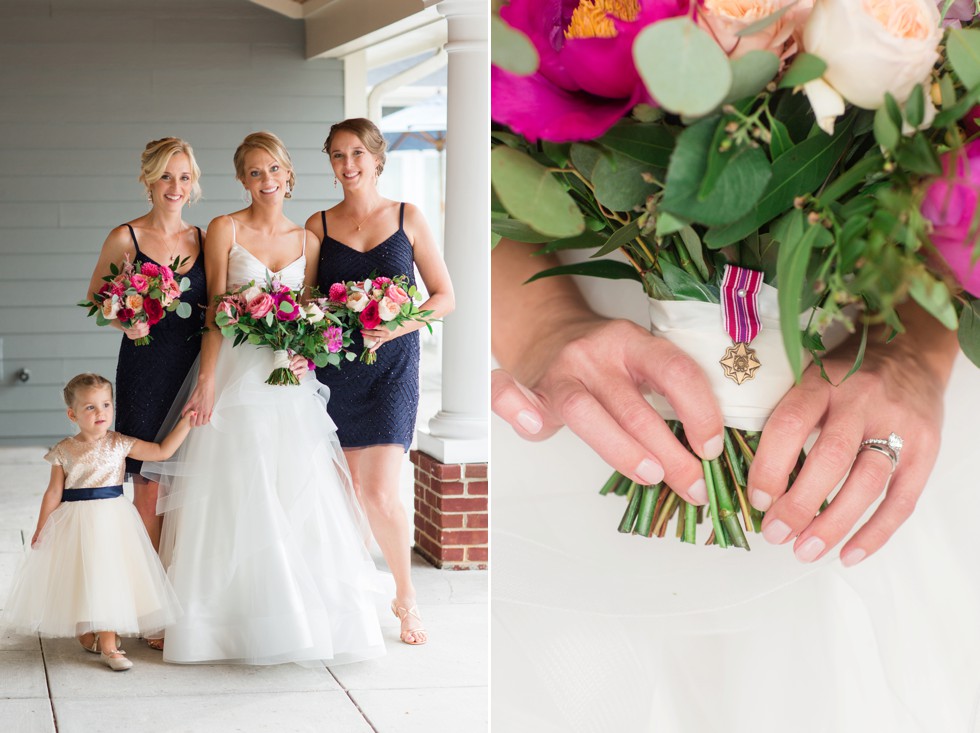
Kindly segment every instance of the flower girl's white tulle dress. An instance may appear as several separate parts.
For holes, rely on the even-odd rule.
[[[366,548],[366,524],[358,510],[345,461],[316,379],[309,373],[298,386],[272,386],[264,383],[273,369],[273,350],[249,345],[234,347],[226,338],[221,345],[214,376],[215,400],[210,424],[194,429],[174,458],[162,464],[144,464],[143,475],[162,480],[158,509],[164,516],[161,556],[184,609],[183,617],[166,629],[164,660],[177,663],[232,662],[253,664],[349,662],[375,657],[385,653],[377,612],[390,593],[390,576],[377,571]],[[230,288],[266,278],[266,267],[236,242],[230,251],[227,280]],[[294,290],[303,286],[305,254],[276,275]]]
[[[799,564],[788,546],[770,546],[758,535],[750,535],[751,552],[685,545],[673,538],[645,539],[615,532],[626,500],[596,493],[611,470],[567,430],[543,444],[523,441],[499,418],[493,418],[493,460],[492,717],[494,730],[550,732],[753,733],[975,733],[980,695],[980,536],[980,481],[977,477],[975,423],[980,410],[980,374],[961,356],[948,389],[942,453],[914,514],[883,549],[854,568],[842,568],[835,549],[814,565]],[[608,315],[622,315],[630,294],[601,292],[608,284],[583,283],[592,302]],[[643,324],[647,303],[640,292],[625,313]]]
[[[53,637],[70,637],[93,631],[115,631],[121,634],[153,634],[178,617],[180,608],[135,507],[122,493],[126,456],[135,439],[111,431],[97,441],[83,442],[73,437],[60,441],[44,457],[65,471],[65,489],[62,502],[49,516],[34,548],[30,547],[16,576],[0,620],[0,625],[14,631]]]

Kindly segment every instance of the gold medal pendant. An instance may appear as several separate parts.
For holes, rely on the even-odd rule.
[[[731,379],[739,385],[748,380],[753,379],[757,370],[761,367],[761,363],[757,359],[755,350],[751,349],[745,342],[738,342],[727,349],[719,363],[723,366],[726,377]]]

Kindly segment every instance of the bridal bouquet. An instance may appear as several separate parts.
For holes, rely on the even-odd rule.
[[[510,0],[493,19],[492,117],[492,227],[495,237],[542,244],[542,251],[593,250],[590,260],[545,271],[536,277],[576,274],[637,281],[649,296],[654,331],[669,338],[680,308],[697,307],[722,348],[701,364],[711,377],[742,398],[782,368],[789,381],[773,391],[777,402],[812,359],[818,366],[830,324],[863,334],[852,372],[861,366],[869,323],[903,331],[896,307],[910,298],[958,335],[962,350],[980,365],[980,210],[980,31],[975,0]],[[762,424],[726,428],[724,454],[704,466],[714,544],[748,547],[744,532],[757,530],[762,515],[745,502],[745,480]],[[601,491],[630,497],[620,531],[662,536],[676,514],[678,536],[692,543],[703,513],[663,486],[638,486],[616,473]],[[780,338],[776,359],[755,345],[774,334]],[[762,423],[775,403],[758,406]],[[675,420],[671,425],[682,442],[683,430]],[[655,405],[667,419],[669,405]]]
[[[102,278],[105,283],[93,296],[93,300],[80,302],[79,306],[89,308],[89,316],[95,315],[98,326],[110,325],[111,321],[117,320],[127,329],[138,323],[145,323],[151,328],[170,312],[175,312],[179,318],[188,318],[192,312],[190,304],[180,301],[180,295],[190,287],[190,280],[185,277],[177,278],[174,273],[184,262],[176,259],[170,267],[139,261],[132,263],[127,256],[121,267],[110,263],[110,274]],[[136,346],[148,345],[152,337],[148,335],[134,340]]]
[[[257,286],[254,281],[218,296],[215,321],[223,336],[234,339],[233,347],[245,343],[274,349],[274,369],[265,383],[272,385],[296,385],[300,382],[289,368],[290,356],[295,353],[303,356],[314,366],[339,366],[343,359],[352,360],[356,355],[344,349],[351,344],[350,332],[335,315],[321,310],[314,300],[305,306],[301,305],[302,291],[292,290],[270,275],[264,287]]]
[[[433,310],[420,311],[416,303],[420,296],[415,285],[411,285],[407,275],[397,275],[392,278],[386,277],[371,277],[363,281],[351,281],[334,283],[329,288],[327,297],[318,301],[322,308],[334,314],[351,329],[376,329],[382,324],[391,331],[409,320],[423,321],[431,332],[428,318]],[[377,355],[370,350],[375,344],[375,340],[365,337],[360,361],[370,365],[376,363]]]

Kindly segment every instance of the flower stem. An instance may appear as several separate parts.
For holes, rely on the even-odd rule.
[[[684,526],[683,541],[689,543],[696,544],[697,515],[697,506],[686,502],[684,504]]]
[[[629,501],[625,512],[619,526],[618,531],[621,533],[630,533],[636,521],[641,499],[643,487],[631,481],[629,486],[628,493]]]
[[[719,514],[718,498],[710,464],[707,460],[701,459],[702,467],[706,485],[715,540],[720,547],[728,547],[727,543]]]
[[[720,459],[715,459],[709,462],[719,509],[720,519],[726,530],[727,539],[736,546],[748,550],[750,549],[741,526],[738,520],[738,516],[733,503],[730,489]]]
[[[652,527],[656,508],[663,484],[659,484],[651,486],[644,486],[641,499],[636,523],[633,530],[634,534],[637,534],[649,537],[652,532]]]

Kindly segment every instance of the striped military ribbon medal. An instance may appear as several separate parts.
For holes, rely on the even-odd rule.
[[[755,351],[748,346],[761,330],[762,325],[759,313],[757,297],[762,285],[762,273],[731,265],[726,265],[721,288],[721,300],[724,328],[733,340],[733,346],[729,347],[720,361],[726,376],[734,381],[739,385],[755,377],[755,373],[761,366]]]

